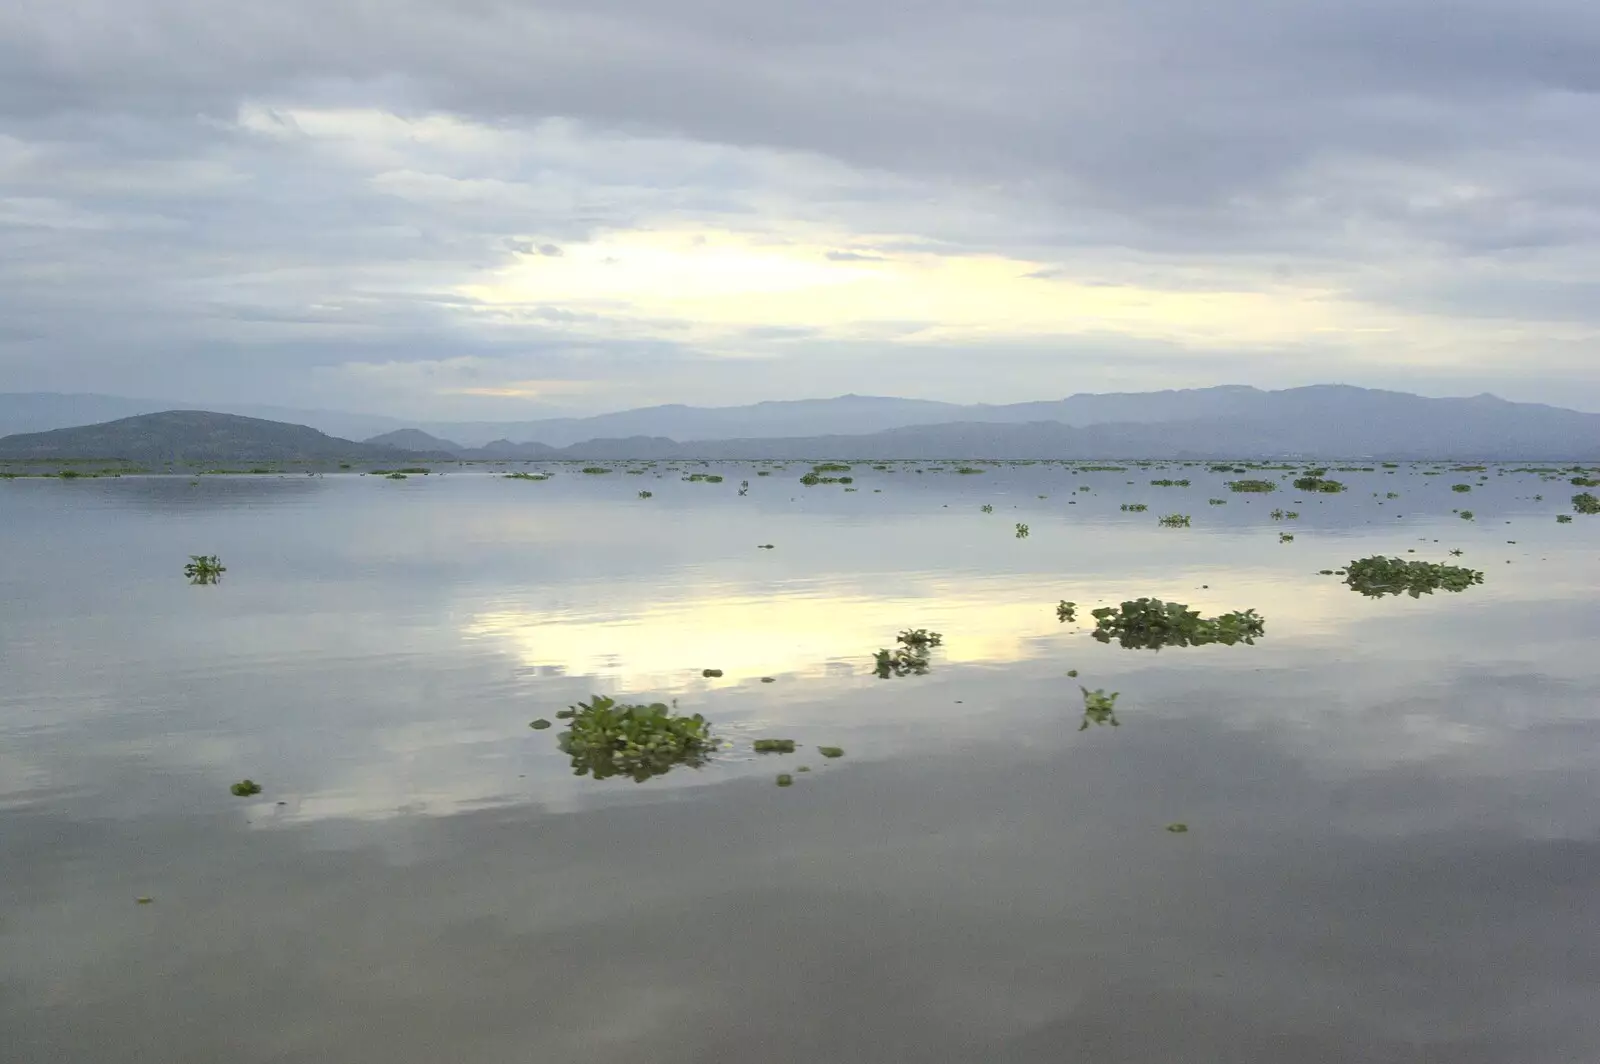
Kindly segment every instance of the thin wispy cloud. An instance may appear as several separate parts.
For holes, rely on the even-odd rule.
[[[1013,0],[966,8],[903,3],[495,2],[300,0],[246,7],[201,0],[24,0],[0,10],[0,375],[5,390],[82,390],[462,416],[560,407],[590,411],[666,400],[718,403],[859,391],[1003,402],[1086,390],[1339,380],[1442,394],[1493,390],[1508,396],[1600,408],[1600,161],[1600,9],[1582,0],[1322,3],[1236,0],[1201,6],[1154,0],[1092,6]]]

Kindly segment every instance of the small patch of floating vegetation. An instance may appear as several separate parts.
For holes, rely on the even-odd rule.
[[[504,478],[528,481],[544,481],[550,479],[550,475],[542,473],[518,472],[513,473],[504,474]]]
[[[778,753],[787,754],[794,753],[796,749],[796,741],[792,739],[779,738],[754,739],[753,747],[756,753]]]
[[[1189,487],[1191,482],[1187,479],[1156,479],[1149,482],[1151,486],[1175,487]]]
[[[1125,503],[1121,505],[1121,510],[1127,512],[1144,512],[1148,510],[1147,504],[1137,503]]]
[[[1336,480],[1326,479],[1319,475],[1312,475],[1296,479],[1293,484],[1296,489],[1303,491],[1322,493],[1337,493],[1345,491],[1346,487],[1343,483]]]
[[[1064,623],[1076,620],[1076,603],[1065,600],[1061,600],[1057,606],[1056,613],[1059,621]]]
[[[639,782],[664,774],[680,764],[696,767],[705,762],[715,747],[709,723],[700,714],[682,715],[675,712],[676,704],[623,705],[603,695],[594,695],[588,704],[581,702],[555,715],[570,722],[558,739],[558,747],[569,756],[575,775],[604,779],[622,775]]]
[[[1566,514],[1558,514],[1556,518],[1557,523],[1571,523],[1573,519],[1572,515]]]
[[[888,678],[892,676],[923,675],[928,671],[930,651],[934,648],[942,645],[942,634],[924,629],[904,630],[897,637],[898,646],[893,650],[881,649],[874,653],[874,671],[879,678]]]
[[[1115,715],[1115,704],[1120,692],[1107,692],[1102,689],[1092,691],[1080,686],[1084,702],[1083,719],[1078,730],[1087,730],[1091,724],[1100,725],[1121,726]]]
[[[408,474],[397,471],[386,474],[385,479],[401,480],[408,479]]]
[[[993,504],[983,504],[980,508],[981,512],[986,513],[993,513],[994,509]]]
[[[968,475],[981,474],[985,472],[984,470],[976,467],[962,466],[956,470],[957,474]]]
[[[262,786],[250,779],[246,778],[230,786],[230,791],[234,796],[245,797],[256,795],[262,792]]]
[[[703,473],[693,473],[680,479],[684,481],[689,482],[718,483],[723,482],[724,477],[720,475]]]
[[[1185,604],[1165,602],[1152,598],[1123,601],[1119,607],[1103,607],[1092,611],[1097,627],[1092,636],[1104,644],[1116,640],[1121,647],[1132,649],[1159,649],[1164,646],[1196,646],[1217,643],[1230,646],[1239,643],[1253,644],[1255,638],[1264,635],[1264,619],[1251,610],[1230,612],[1213,618],[1204,618]]]
[[[818,746],[818,751],[824,758],[835,759],[844,756],[845,752],[842,747],[830,746]]]
[[[1472,491],[1472,485],[1463,483],[1459,483],[1451,485],[1451,491],[1458,493],[1467,493]]]
[[[1279,542],[1290,542],[1294,541],[1295,537],[1294,533],[1279,532]]]
[[[1584,492],[1572,496],[1571,503],[1576,513],[1589,515],[1600,514],[1600,499],[1591,493]]]
[[[1582,487],[1595,487],[1600,486],[1600,479],[1581,476],[1576,476],[1570,479],[1571,485]]]
[[[581,469],[582,473],[590,475],[602,475],[610,473],[614,471],[609,467],[589,466]]]
[[[1469,586],[1483,583],[1483,573],[1466,567],[1381,556],[1373,556],[1351,562],[1344,570],[1346,585],[1366,597],[1407,594],[1415,599],[1440,589],[1455,592],[1465,591]]]
[[[1226,482],[1231,491],[1238,493],[1269,493],[1278,490],[1278,484],[1274,481],[1262,479],[1243,479]]]
[[[653,497],[653,493],[647,490],[642,490],[638,492],[638,498],[643,499],[648,499]]]
[[[191,583],[200,584],[215,584],[226,569],[220,562],[219,556],[193,555],[184,568],[184,575],[190,579]]]
[[[1015,539],[1027,538],[1030,534],[1030,529],[1028,524],[1024,523],[1016,523],[1015,528]]]
[[[1190,527],[1191,519],[1189,515],[1177,514],[1169,514],[1159,518],[1158,522],[1161,526],[1168,527]]]

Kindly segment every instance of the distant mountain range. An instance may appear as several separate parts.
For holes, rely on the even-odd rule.
[[[727,408],[658,407],[591,418],[527,423],[547,438],[483,437],[484,422],[467,434],[438,435],[415,426],[386,431],[361,443],[324,435],[312,428],[220,413],[167,412],[91,426],[0,439],[0,456],[116,457],[148,462],[140,455],[190,455],[185,460],[232,461],[297,457],[526,459],[725,458],[1238,458],[1279,456],[1600,460],[1600,415],[1493,397],[1433,398],[1335,384],[1276,391],[1239,387],[1075,397],[1005,406],[973,406],[854,396]],[[621,430],[665,422],[684,426],[679,433]],[[846,425],[851,431],[795,431],[794,425]],[[581,430],[596,435],[568,443],[556,443]],[[916,417],[934,420],[884,426],[883,422]],[[716,435],[743,426],[747,436]]]
[[[439,451],[428,454],[331,437],[312,428],[260,419],[202,411],[171,411],[119,419],[99,424],[0,437],[0,460],[115,459],[147,465],[181,462],[231,463],[254,461],[399,461],[452,457]]]

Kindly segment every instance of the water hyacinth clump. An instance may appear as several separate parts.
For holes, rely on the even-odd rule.
[[[1056,613],[1059,621],[1064,623],[1076,620],[1076,603],[1065,600],[1061,600],[1058,605]]]
[[[1030,527],[1025,523],[1016,523],[1015,528],[1015,538],[1019,539],[1028,537],[1030,533]]]
[[[700,766],[715,748],[709,724],[700,714],[681,715],[665,704],[623,705],[603,695],[594,695],[588,704],[581,702],[555,715],[570,722],[558,739],[558,747],[570,757],[575,776],[592,775],[596,780],[625,775],[639,782],[664,774],[677,765]]]
[[[1369,597],[1408,594],[1415,599],[1440,589],[1455,592],[1465,591],[1469,586],[1483,583],[1483,573],[1465,567],[1382,556],[1372,556],[1351,562],[1345,569],[1345,583],[1360,594]]]
[[[754,740],[753,747],[756,753],[795,753],[796,743],[794,739],[772,738]]]
[[[874,653],[874,672],[880,679],[892,676],[924,675],[929,669],[929,655],[932,648],[942,645],[942,634],[924,629],[902,631],[897,638],[899,645],[894,650],[880,649]]]
[[[1293,483],[1295,488],[1302,491],[1325,493],[1337,493],[1345,491],[1347,486],[1337,480],[1325,479],[1317,474],[1296,479]]]
[[[1132,649],[1159,649],[1165,646],[1195,646],[1211,644],[1235,645],[1240,642],[1253,645],[1255,637],[1264,636],[1264,619],[1251,610],[1237,611],[1206,619],[1183,603],[1167,603],[1150,597],[1121,602],[1119,607],[1103,607],[1092,611],[1097,627],[1093,637],[1104,644],[1116,640],[1121,647]]]
[[[1105,692],[1102,688],[1092,691],[1080,686],[1084,701],[1083,719],[1078,730],[1087,730],[1091,724],[1102,725],[1121,726],[1115,715],[1115,702],[1120,692]]]
[[[1278,490],[1278,484],[1273,481],[1261,479],[1243,479],[1227,482],[1227,486],[1233,491],[1239,493],[1269,493]]]
[[[1140,503],[1125,503],[1121,505],[1121,510],[1127,512],[1144,512],[1148,510],[1148,505]]]
[[[253,780],[246,778],[230,786],[230,791],[234,796],[245,797],[251,796],[261,793],[262,787]]]
[[[215,584],[226,570],[216,555],[209,556],[193,555],[184,568],[184,574],[194,584]]]
[[[504,474],[504,479],[514,479],[537,482],[550,479],[549,474],[522,472]]]
[[[1188,515],[1176,514],[1169,514],[1159,518],[1158,521],[1161,526],[1168,527],[1190,527],[1190,518]]]
[[[1585,492],[1574,495],[1571,500],[1575,512],[1588,515],[1600,514],[1600,499],[1590,493]]]

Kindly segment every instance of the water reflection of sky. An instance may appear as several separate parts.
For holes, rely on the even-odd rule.
[[[1192,471],[1190,490],[1147,487],[1161,471],[1073,476],[1052,468],[995,469],[976,477],[861,472],[858,493],[801,488],[785,482],[709,485],[620,474],[530,484],[483,476],[0,483],[0,861],[9,871],[0,931],[0,1023],[28,1059],[434,1060],[626,1060],[991,1059],[1575,1060],[1600,1050],[1591,1004],[1599,819],[1592,800],[1600,684],[1594,519],[1555,524],[1570,489],[1521,474],[1471,492],[1475,522],[1452,516],[1451,477],[1349,473],[1350,494],[1307,501],[1293,524],[1267,516],[1290,495],[1207,506],[1225,476]],[[574,778],[553,737],[526,724],[595,692],[681,700],[738,745],[709,767],[635,784]],[[1130,651],[1091,640],[1088,610],[1142,594],[1267,617],[1258,645]],[[1373,552],[1447,561],[1452,547],[1487,580],[1466,593],[1373,601],[1316,572]],[[908,626],[945,632],[928,676],[877,680],[870,654]],[[1119,727],[1080,731],[1080,684],[1120,691]],[[221,554],[229,572],[217,588],[188,587],[181,563],[199,552]],[[804,750],[792,759],[757,758],[747,739],[792,736]],[[226,785],[247,774],[268,786],[259,799],[231,799]],[[815,771],[780,792],[771,775],[808,761]],[[1192,513],[1193,529],[1156,528],[1167,510]],[[1079,602],[1078,624],[1056,622],[1061,598]],[[805,752],[819,743],[847,748],[837,763]],[[1405,518],[1372,488],[1402,490]]]

